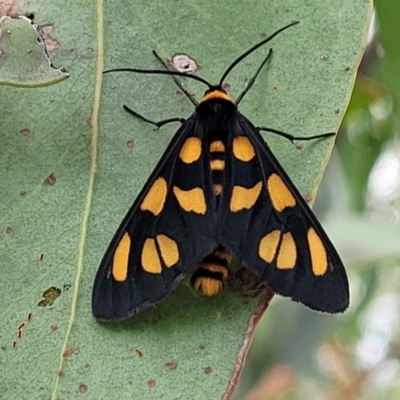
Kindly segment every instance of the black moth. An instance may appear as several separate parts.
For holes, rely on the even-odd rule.
[[[333,135],[323,134],[307,137],[298,137],[270,128],[257,128],[239,112],[237,107],[272,54],[272,48],[240,96],[234,102],[223,88],[223,82],[232,69],[243,59],[284,30],[298,23],[294,22],[280,29],[244,53],[229,66],[216,86],[197,76],[170,70],[146,70],[129,68],[106,71],[128,71],[138,73],[171,75],[179,87],[195,105],[194,113],[185,120],[177,118],[156,122],[147,119],[125,106],[126,110],[141,119],[158,127],[170,122],[178,121],[182,123],[161,159],[115,234],[101,262],[94,284],[92,302],[93,315],[100,320],[109,321],[127,319],[148,307],[164,299],[184,277],[191,274],[193,285],[207,295],[218,294],[228,273],[228,263],[232,255],[262,283],[277,293],[302,303],[315,310],[332,313],[344,311],[348,307],[349,297],[348,281],[344,267],[335,249],[318,221],[260,135],[261,130],[275,133],[292,140],[309,140]],[[185,90],[177,76],[193,79],[204,83],[208,88],[199,103]]]

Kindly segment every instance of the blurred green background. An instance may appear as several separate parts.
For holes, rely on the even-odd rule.
[[[400,93],[400,22],[400,2],[377,0],[366,50],[361,64],[349,107],[337,137],[336,146],[319,191],[314,209],[337,247],[346,265],[351,285],[351,306],[343,315],[321,317],[302,306],[275,298],[259,324],[236,395],[234,400],[309,399],[345,400],[360,399],[400,399],[400,329],[399,324],[400,302],[400,144],[398,131],[400,123],[399,97]]]

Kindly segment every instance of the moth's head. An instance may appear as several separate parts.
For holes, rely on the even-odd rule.
[[[234,102],[224,89],[221,88],[223,87],[217,86],[212,86],[207,90],[206,90],[204,94],[202,99],[200,100],[200,104],[208,101],[216,99],[219,100],[223,100],[228,101],[234,104]]]
[[[206,118],[209,123],[215,128],[221,124],[224,125],[226,121],[232,121],[232,117],[237,111],[237,107],[235,103],[227,93],[227,92],[217,85],[216,87],[211,87],[207,90],[197,106],[196,111],[199,116]],[[219,129],[223,129],[222,125]]]

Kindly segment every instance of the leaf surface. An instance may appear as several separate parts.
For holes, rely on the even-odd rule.
[[[84,392],[87,399],[114,398],[161,399],[211,399],[228,398],[233,388],[251,339],[252,327],[268,301],[245,297],[228,289],[214,298],[205,298],[184,282],[161,304],[124,323],[100,324],[91,315],[91,291],[96,270],[114,232],[163,152],[177,127],[167,126],[158,131],[122,111],[124,103],[152,120],[188,116],[193,110],[192,104],[178,93],[171,78],[126,74],[101,75],[104,69],[119,67],[160,68],[150,50],[156,50],[164,57],[171,57],[176,53],[188,54],[201,68],[196,72],[211,82],[217,82],[228,64],[262,38],[294,20],[299,20],[300,24],[284,32],[239,65],[227,79],[233,98],[239,94],[271,47],[275,50],[273,57],[241,104],[240,111],[258,126],[266,126],[301,136],[336,131],[346,108],[363,48],[372,6],[367,0],[347,2],[336,0],[314,2],[300,0],[216,3],[200,0],[193,1],[101,3],[35,2],[37,24],[54,24],[53,34],[61,46],[51,57],[70,72],[70,79],[54,86],[27,91],[5,87],[1,97],[0,200],[0,301],[0,385],[5,399],[74,399]],[[280,137],[264,136],[303,195],[313,198],[334,140],[321,140],[303,144],[300,150]],[[206,89],[193,82],[184,83],[199,100]],[[43,306],[43,295],[50,289],[55,298],[52,305]],[[22,337],[17,332],[23,322]]]

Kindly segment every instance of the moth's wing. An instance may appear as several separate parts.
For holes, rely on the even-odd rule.
[[[349,305],[349,292],[346,272],[336,250],[311,210],[263,140],[257,129],[244,117],[240,115],[232,140],[233,151],[227,152],[227,181],[224,186],[218,217],[218,225],[220,229],[221,244],[239,259],[244,266],[259,277],[261,281],[278,294],[289,297],[315,310],[332,313],[344,311]]]
[[[116,232],[101,262],[95,279],[92,298],[92,312],[95,317],[102,320],[123,320],[160,301],[175,288],[179,281],[194,270],[198,261],[216,247],[215,232],[216,213],[209,164],[209,158],[201,137],[196,137],[196,117],[192,116],[182,124],[147,182]]]

